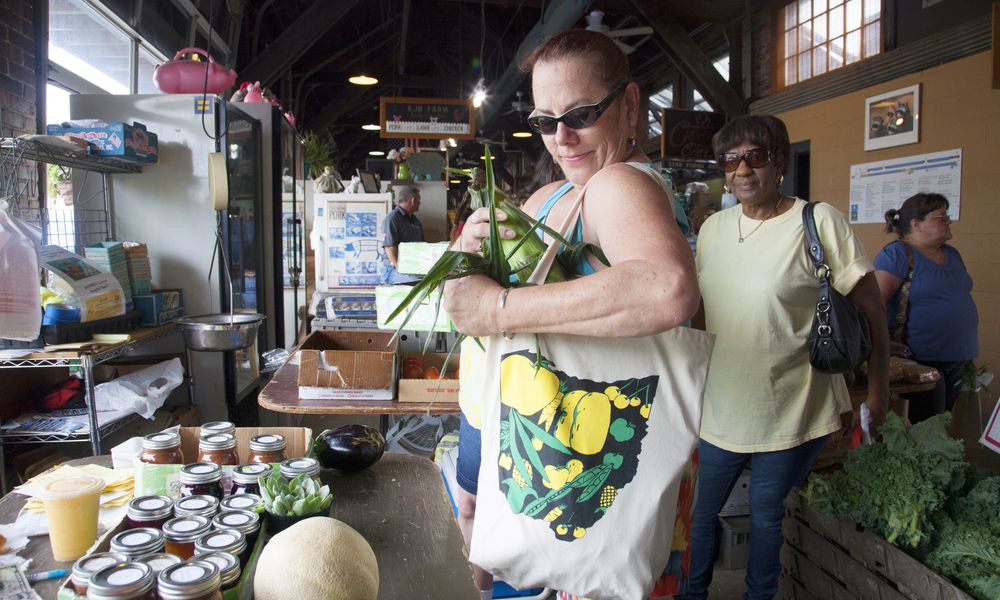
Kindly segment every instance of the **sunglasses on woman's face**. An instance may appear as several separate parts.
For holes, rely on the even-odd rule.
[[[557,117],[537,115],[529,117],[527,121],[530,127],[542,135],[551,135],[556,133],[558,125],[561,122],[571,129],[583,129],[592,126],[622,91],[627,83],[621,83],[602,100],[596,104],[582,105],[574,108]]]
[[[734,172],[739,168],[739,164],[745,161],[749,167],[756,169],[765,167],[771,159],[771,153],[768,149],[762,148],[754,148],[741,154],[737,153],[727,153],[721,154],[717,157],[717,161],[724,172]]]

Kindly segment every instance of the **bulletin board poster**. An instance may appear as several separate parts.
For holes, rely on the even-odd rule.
[[[958,221],[960,214],[961,171],[962,149],[949,150],[850,166],[850,210],[849,219],[851,223],[884,223],[884,213],[890,209],[898,209],[905,200],[916,193],[925,192],[941,193],[949,200],[949,217]]]
[[[327,205],[326,219],[328,244],[327,279],[329,287],[372,287],[380,283],[379,264],[378,255],[381,243],[381,224],[386,214],[385,202],[374,202],[340,203],[332,202]]]

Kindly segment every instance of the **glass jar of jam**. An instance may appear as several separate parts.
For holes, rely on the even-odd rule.
[[[127,506],[126,526],[130,529],[147,527],[159,529],[169,519],[173,516],[173,500],[167,496],[152,495],[133,498]]]
[[[220,530],[225,529],[234,529],[240,531],[245,535],[247,542],[247,546],[252,549],[255,544],[260,527],[260,514],[247,510],[232,510],[218,513],[213,519],[212,524],[213,528]]]
[[[145,528],[128,529],[115,534],[110,541],[110,548],[112,552],[124,555],[130,559],[137,556],[163,551],[164,541],[163,535],[159,529]]]
[[[92,574],[89,580],[86,599],[91,600],[156,600],[155,586],[156,582],[152,569],[149,565],[133,562],[120,562],[102,568]]]
[[[179,499],[174,504],[174,516],[178,517],[183,516],[203,516],[211,519],[217,514],[220,502],[218,498],[208,495],[195,495]]]
[[[229,496],[223,499],[220,503],[219,512],[234,510],[245,510],[250,511],[260,503],[262,499],[258,494],[244,493],[242,494]]]
[[[240,531],[233,529],[217,529],[201,536],[195,543],[195,559],[200,554],[207,552],[219,551],[228,552],[240,558],[241,566],[245,565],[250,553],[245,535]]]
[[[222,600],[222,595],[220,588],[221,581],[219,568],[212,562],[197,560],[192,560],[172,565],[158,574],[158,599],[163,600]]]
[[[236,428],[232,422],[224,421],[218,421],[206,423],[200,426],[199,434],[199,438],[212,433],[227,433],[235,436]]]
[[[184,460],[181,449],[181,438],[177,432],[160,432],[144,436],[142,443],[142,450],[138,459],[143,463],[161,465],[174,464],[183,464]]]
[[[240,465],[233,469],[231,476],[232,482],[231,495],[248,494],[260,495],[259,479],[269,475],[274,471],[269,464],[262,463]]]
[[[128,559],[123,555],[112,552],[104,552],[84,556],[77,560],[74,564],[72,568],[70,579],[72,586],[78,595],[83,596],[87,595],[89,579],[92,574],[108,566],[121,563],[125,563]]]
[[[263,434],[251,438],[249,442],[249,456],[246,461],[249,463],[279,463],[286,460],[285,452],[286,444],[284,436],[276,434]]]
[[[140,562],[148,565],[153,569],[154,575],[158,575],[161,571],[170,566],[184,561],[182,558],[173,554],[162,552],[157,552],[140,556],[132,559],[133,562]]]
[[[240,461],[236,448],[236,439],[234,435],[227,433],[212,433],[204,435],[200,438],[199,445],[198,462],[208,462],[220,465],[228,465],[232,466],[239,465]]]
[[[163,533],[165,540],[165,552],[179,556],[186,560],[194,555],[195,541],[200,537],[211,530],[211,520],[201,516],[187,516],[183,517],[175,517],[163,525]]]
[[[198,462],[183,466],[178,477],[181,483],[180,498],[196,495],[208,495],[213,496],[221,500],[224,495],[222,480],[222,469],[218,464],[207,462]]]
[[[216,565],[220,569],[221,589],[224,592],[238,585],[241,573],[241,567],[239,558],[230,553],[219,551],[201,553],[197,555],[197,560],[202,561],[210,562]]]
[[[306,474],[319,483],[320,465],[316,459],[304,457],[294,458],[283,461],[280,465],[280,475],[290,480],[301,474]]]

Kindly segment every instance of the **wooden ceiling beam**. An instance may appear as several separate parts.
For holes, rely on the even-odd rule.
[[[338,23],[357,4],[359,0],[340,0],[336,2],[314,2],[254,60],[241,71],[241,78],[248,81],[260,81],[263,86],[270,86],[285,72],[324,35]]]
[[[695,3],[688,0],[656,0],[656,4],[663,12],[683,21],[721,23],[727,24],[741,17],[745,11],[745,0],[699,0]]]
[[[472,4],[479,5],[484,4],[498,6],[505,8],[516,8],[523,5],[525,7],[540,8],[544,5],[544,0],[441,0],[444,1],[459,4]]]
[[[663,9],[658,0],[631,0],[636,12],[653,28],[656,35],[655,40],[669,57],[673,60],[676,66],[695,86],[713,107],[731,116],[735,116],[745,112],[743,99],[715,69],[711,60],[691,38],[688,33],[675,17]]]
[[[407,50],[407,42],[410,10],[411,6],[411,0],[403,0],[402,15],[402,24],[398,47],[398,75],[404,75],[406,70]]]

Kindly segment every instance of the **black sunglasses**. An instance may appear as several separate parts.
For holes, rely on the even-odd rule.
[[[558,123],[562,122],[571,129],[582,129],[592,126],[622,91],[625,87],[627,82],[623,82],[616,87],[602,100],[596,104],[582,105],[574,108],[557,117],[551,116],[542,116],[538,115],[529,117],[527,121],[530,127],[541,135],[551,135],[557,132]]]
[[[736,171],[739,167],[740,162],[745,161],[750,168],[762,168],[768,164],[772,158],[771,151],[764,148],[756,148],[747,151],[743,154],[735,153],[726,153],[718,155],[717,162],[724,172],[731,172]]]

